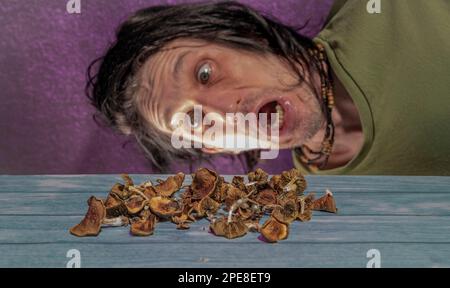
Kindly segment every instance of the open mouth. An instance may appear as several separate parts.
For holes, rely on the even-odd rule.
[[[267,114],[268,126],[271,127],[272,123],[277,123],[275,122],[276,118],[271,116],[278,116],[279,124],[278,126],[280,131],[283,127],[285,122],[285,111],[282,105],[280,104],[276,101],[272,101],[264,105],[259,109],[258,114],[262,113]]]

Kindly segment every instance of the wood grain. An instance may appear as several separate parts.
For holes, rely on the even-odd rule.
[[[81,219],[87,208],[86,202],[90,194],[104,198],[112,184],[121,179],[116,175],[68,175],[13,176],[1,175],[0,182],[0,267],[65,267],[68,260],[65,253],[70,249],[79,249],[82,256],[82,267],[365,267],[368,260],[365,255],[369,249],[380,249],[382,267],[450,267],[450,177],[395,177],[373,176],[308,176],[309,191],[316,191],[319,195],[328,187],[334,192],[339,210],[337,215],[320,212],[315,213],[312,221],[307,223],[296,222],[291,226],[289,239],[274,245],[261,242],[255,233],[233,240],[216,237],[208,233],[208,222],[204,220],[193,224],[189,231],[177,231],[172,223],[159,223],[154,235],[150,237],[131,237],[127,228],[105,228],[98,237],[78,238],[69,234],[67,230]],[[149,179],[165,178],[165,175],[132,175],[137,182]]]

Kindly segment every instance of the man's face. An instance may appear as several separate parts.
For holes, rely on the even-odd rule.
[[[225,119],[225,113],[278,113],[280,119],[279,136],[279,148],[290,148],[301,144],[318,132],[324,121],[317,98],[309,85],[298,83],[298,78],[287,63],[275,55],[263,54],[242,50],[194,39],[179,39],[172,42],[148,60],[143,67],[140,80],[141,89],[138,98],[139,108],[145,119],[154,125],[163,133],[171,133],[175,130],[172,117],[179,112],[190,113],[195,105],[201,105],[204,113],[216,112]],[[226,149],[214,149],[206,151],[213,152],[226,152]],[[306,83],[311,83],[309,75],[305,75]]]

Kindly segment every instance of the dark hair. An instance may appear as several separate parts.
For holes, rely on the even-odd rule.
[[[180,150],[172,147],[167,135],[161,135],[151,123],[146,123],[135,106],[133,100],[133,94],[136,88],[135,77],[139,69],[148,58],[159,51],[169,42],[178,38],[192,38],[204,40],[260,53],[272,53],[286,60],[298,75],[301,83],[306,72],[312,67],[308,51],[315,46],[310,39],[299,34],[293,29],[278,22],[242,4],[235,2],[213,2],[207,3],[184,4],[169,6],[157,6],[144,9],[137,12],[122,24],[117,31],[116,40],[109,48],[104,56],[91,63],[88,72],[87,94],[92,103],[105,117],[109,124],[123,131],[128,130],[136,139],[154,165],[161,170],[165,170],[172,161],[178,159],[187,159],[192,160],[201,157],[201,152],[194,150]],[[247,164],[251,166],[255,164],[254,153],[246,153]],[[100,64],[97,75],[92,75],[93,68],[98,61]]]

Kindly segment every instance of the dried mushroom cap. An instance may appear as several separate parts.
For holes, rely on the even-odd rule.
[[[117,206],[123,203],[123,202],[117,194],[110,192],[104,204],[106,208],[109,208]]]
[[[126,215],[128,214],[128,210],[126,205],[123,202],[118,205],[113,207],[110,207],[106,208],[106,218],[113,218],[121,216]]]
[[[303,222],[306,222],[311,220],[312,216],[312,207],[315,195],[314,193],[309,193],[311,194],[299,196],[297,199],[298,207],[298,215],[297,219]]]
[[[299,206],[299,214],[303,214],[305,212],[303,211],[311,210],[312,208],[313,202],[315,197],[315,193],[310,193],[307,195],[302,195],[297,197],[297,202]]]
[[[283,188],[283,192],[297,192],[297,178],[292,178],[290,181],[285,184]]]
[[[337,213],[337,210],[335,200],[331,191],[327,189],[325,195],[320,198],[312,202],[312,208],[313,210],[322,211],[333,213]]]
[[[89,206],[88,210],[84,218],[81,222],[70,229],[70,233],[74,235],[79,237],[90,236],[96,236],[100,233],[101,227],[102,222],[106,215],[105,208],[102,200],[98,199],[92,195],[87,202]]]
[[[155,197],[153,197],[149,202],[149,206],[152,212],[157,215],[157,216],[166,218],[177,215],[181,214],[181,208],[178,202],[172,199],[159,196]]]
[[[129,192],[126,188],[125,190],[125,186],[119,183],[115,183],[117,184],[114,184],[110,191],[110,194],[114,194],[118,196],[119,198],[124,199],[128,198],[129,196]]]
[[[277,203],[282,206],[291,201],[297,202],[298,196],[296,192],[294,191],[287,191],[289,192],[284,192],[278,195],[277,199]]]
[[[230,186],[228,190],[227,189],[227,194],[225,198],[225,205],[227,209],[230,209],[233,204],[238,200],[246,197],[247,195],[241,190],[240,189],[233,186]]]
[[[259,219],[249,219],[244,221],[244,223],[247,227],[250,232],[258,232],[260,231],[260,227],[259,220],[261,219],[257,218]]]
[[[199,200],[211,194],[216,189],[219,179],[217,173],[206,168],[199,168],[194,175],[192,184],[191,185],[192,198],[195,200]]]
[[[148,186],[147,188],[146,186],[142,192],[146,197],[147,199],[151,199],[151,198],[156,196],[159,194],[155,191],[154,187]]]
[[[251,182],[256,182],[260,185],[266,184],[268,182],[268,178],[269,176],[265,171],[260,168],[259,168],[254,171],[249,173],[248,174],[248,180]]]
[[[239,207],[237,210],[238,215],[244,220],[246,220],[252,217],[255,212],[248,204],[246,204],[242,206],[244,207]]]
[[[125,188],[129,188],[127,187],[132,186],[134,185],[133,181],[129,175],[127,174],[121,174],[121,178],[123,179],[125,184]]]
[[[291,200],[286,202],[283,206],[279,206],[274,209],[271,216],[280,222],[287,224],[289,224],[295,220],[297,220],[296,219],[298,215],[298,206],[295,200]]]
[[[181,173],[178,173],[174,176],[170,176],[164,181],[155,186],[154,185],[154,189],[159,196],[169,197],[180,189],[183,183],[185,176],[185,174],[180,172]]]
[[[293,168],[293,169],[286,171],[282,172],[281,176],[284,186],[288,185],[295,185],[295,189],[299,194],[303,192],[306,188],[306,181],[304,177],[299,169]]]
[[[231,184],[225,182],[223,177],[219,177],[219,180],[217,186],[215,190],[211,195],[211,198],[218,202],[222,202],[225,200],[226,194],[228,189]]]
[[[190,219],[188,214],[184,214],[184,213],[179,216],[172,216],[171,221],[175,224],[177,225],[177,229],[184,230],[189,229],[189,223],[193,221]]]
[[[241,190],[242,191],[246,191],[247,189],[245,182],[244,177],[240,176],[234,176],[232,179],[232,185],[237,188]]]
[[[234,219],[233,221],[229,222],[228,222],[226,218],[221,218],[214,221],[210,224],[210,228],[213,233],[217,236],[222,236],[229,239],[232,239],[244,236],[248,231],[248,227],[247,226],[242,220],[238,219]]]
[[[258,193],[255,199],[255,201],[262,205],[271,205],[276,204],[277,200],[277,194],[274,190],[270,188],[266,188]]]
[[[302,214],[298,213],[298,215],[297,219],[303,222],[306,222],[311,220],[312,218],[312,210],[305,210]]]
[[[181,230],[185,230],[190,229],[190,227],[188,223],[186,222],[181,223],[177,224],[176,229]]]
[[[289,233],[289,229],[288,225],[280,222],[271,216],[263,225],[260,230],[261,233],[264,238],[269,242],[275,242],[286,239],[287,238]]]
[[[130,186],[127,188],[130,194],[130,197],[134,195],[136,195],[140,196],[145,199],[148,200],[148,198],[143,192],[144,190],[145,189],[139,186],[137,186],[133,185],[135,186]]]
[[[148,210],[145,210],[145,214],[141,216],[141,218],[131,224],[130,231],[131,234],[135,236],[148,236],[153,234],[156,223],[157,217]]]
[[[272,189],[278,193],[280,193],[283,191],[283,187],[284,187],[281,175],[273,175],[270,180],[269,183],[269,185]]]
[[[146,199],[138,195],[132,195],[127,201],[126,199],[125,205],[127,209],[129,214],[136,214],[140,212],[144,207],[147,203]]]
[[[306,188],[306,180],[298,169],[293,168],[292,170],[282,172],[282,175],[273,175],[269,182],[269,186],[279,193],[287,192],[292,191],[296,192],[297,194],[301,194]]]
[[[199,216],[206,216],[214,214],[217,212],[220,206],[220,204],[208,196],[204,198],[195,206],[197,206],[196,210]]]

